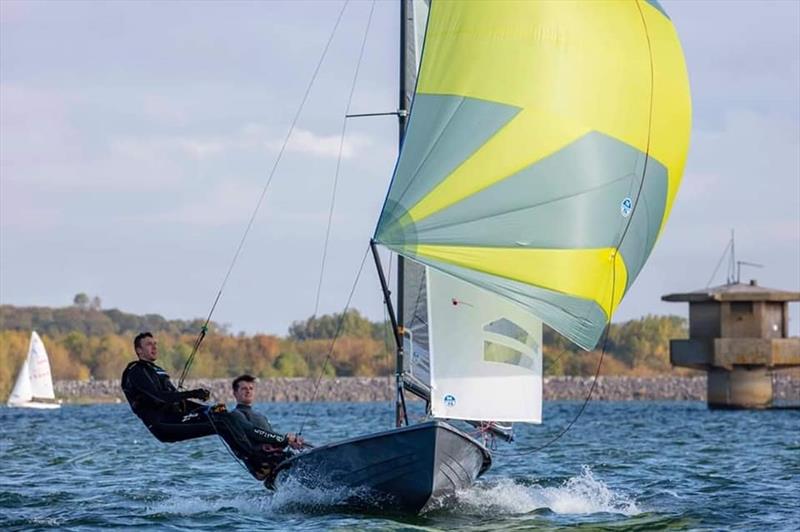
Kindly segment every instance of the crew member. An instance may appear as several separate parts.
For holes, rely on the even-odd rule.
[[[121,386],[132,410],[160,442],[175,442],[217,434],[221,436],[236,455],[255,464],[259,463],[265,453],[260,447],[265,444],[272,446],[276,444],[275,434],[256,427],[239,424],[226,409],[224,404],[211,406],[196,402],[190,399],[208,400],[210,392],[202,388],[186,391],[178,391],[166,371],[155,364],[158,357],[157,341],[150,332],[142,332],[135,337],[134,346],[138,359],[128,364],[122,375]]]
[[[248,433],[254,429],[259,429],[273,441],[270,443],[259,445],[264,454],[258,455],[259,463],[253,463],[249,460],[244,460],[252,474],[260,480],[270,477],[275,466],[289,456],[287,448],[300,449],[304,444],[303,438],[293,433],[282,435],[274,431],[271,425],[266,417],[252,409],[252,405],[255,399],[255,377],[245,374],[235,378],[232,384],[234,397],[237,401],[237,406],[231,413],[232,419]]]

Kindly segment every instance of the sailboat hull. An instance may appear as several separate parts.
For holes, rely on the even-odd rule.
[[[284,485],[299,484],[307,489],[328,490],[343,495],[336,498],[335,505],[356,509],[371,509],[409,514],[416,514],[446,503],[457,491],[468,487],[491,466],[491,455],[485,447],[464,433],[442,421],[431,421],[419,424],[355,438],[318,447],[284,461],[276,470],[275,486],[279,488]]]
[[[31,402],[15,403],[8,403],[7,407],[16,408],[46,409],[57,409],[61,407],[61,405],[57,403],[50,403],[30,401]]]

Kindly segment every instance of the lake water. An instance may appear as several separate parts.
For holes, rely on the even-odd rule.
[[[516,444],[499,443],[493,467],[472,489],[460,494],[454,506],[414,518],[346,513],[327,506],[341,494],[294,491],[269,493],[236,464],[216,437],[170,445],[156,442],[125,405],[65,406],[58,411],[43,412],[0,408],[0,530],[126,528],[276,530],[436,530],[440,529],[485,530],[570,529],[799,530],[800,520],[800,411],[708,411],[704,403],[592,402],[567,435],[540,452],[522,454],[550,439],[574,417],[581,405],[577,402],[546,403],[544,425],[518,428]],[[304,434],[315,444],[391,427],[393,409],[386,403],[337,403],[259,405],[282,430],[297,430],[305,420]]]

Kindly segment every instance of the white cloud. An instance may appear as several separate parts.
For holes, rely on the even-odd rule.
[[[81,145],[81,132],[70,123],[69,112],[77,103],[70,95],[51,90],[8,83],[0,83],[0,151],[0,169],[8,171],[9,167],[35,164],[41,160],[63,162],[76,160],[83,156],[85,151]]]
[[[175,223],[199,226],[216,227],[228,225],[239,225],[243,230],[250,218],[262,193],[264,184],[256,182],[247,182],[240,176],[228,176],[217,184],[204,189],[194,197],[173,208],[151,216],[145,220],[139,215],[120,220],[124,222],[139,223],[145,221],[152,224]],[[327,207],[296,201],[286,201],[286,198],[277,198],[275,194],[280,194],[275,188],[268,188],[257,214],[257,225],[262,228],[275,228],[275,232],[284,232],[286,227],[291,227],[293,232],[310,229],[319,232],[327,223]],[[294,195],[299,196],[302,192],[298,190]],[[334,215],[334,223],[339,219]]]
[[[235,179],[229,179],[208,190],[198,199],[186,202],[174,208],[148,218],[148,222],[159,224],[164,223],[181,223],[185,224],[215,226],[245,222],[249,219],[256,200],[261,191],[256,185],[244,184]],[[134,218],[130,222],[139,222],[141,218]]]
[[[726,112],[720,125],[715,128],[695,127],[687,168],[678,200],[703,209],[696,214],[709,222],[729,224],[725,219],[735,219],[748,224],[772,223],[800,217],[800,123],[796,117],[736,109]]]
[[[356,134],[347,135],[342,145],[340,135],[319,135],[307,130],[296,128],[293,132],[286,147],[287,151],[307,154],[319,157],[335,158],[339,155],[340,143],[341,145],[341,154],[343,159],[350,159],[361,153],[373,143],[370,138]],[[275,150],[281,149],[283,140],[268,141],[266,145]]]
[[[201,160],[220,155],[230,148],[231,142],[225,139],[209,137],[164,136],[158,137],[131,137],[114,139],[110,141],[109,146],[112,155],[125,159],[148,159],[156,157],[183,157],[192,160]]]
[[[679,195],[679,201],[695,201],[705,197],[719,187],[722,178],[719,174],[711,172],[697,172],[687,171],[683,177]]]
[[[61,209],[41,201],[41,197],[33,191],[18,187],[13,187],[8,184],[4,184],[0,196],[0,226],[4,230],[17,231],[22,232],[48,230],[57,228],[62,219],[60,213]]]

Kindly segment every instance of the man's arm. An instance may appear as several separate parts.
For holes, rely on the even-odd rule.
[[[205,390],[175,391],[169,391],[161,390],[157,385],[157,378],[149,371],[140,365],[136,365],[130,369],[127,375],[127,386],[144,395],[157,404],[174,404],[186,399],[194,398],[201,399],[201,395],[205,395]]]

